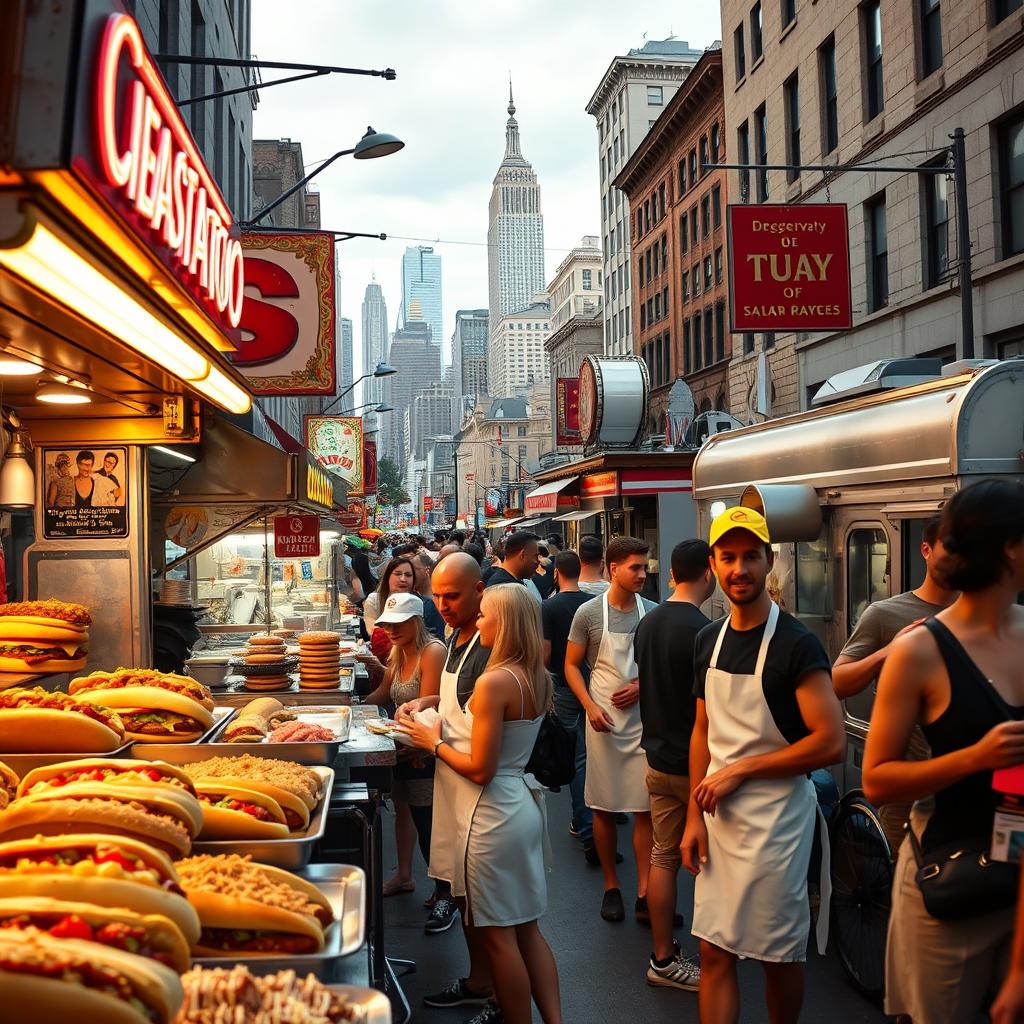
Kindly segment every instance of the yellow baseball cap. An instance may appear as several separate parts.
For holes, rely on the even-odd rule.
[[[740,506],[734,506],[720,513],[712,522],[709,534],[709,545],[714,546],[723,535],[734,529],[742,529],[748,531],[765,543],[771,542],[767,523],[763,515],[753,509]]]

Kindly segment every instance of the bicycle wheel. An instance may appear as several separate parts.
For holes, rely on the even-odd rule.
[[[891,853],[875,811],[865,799],[859,795],[843,802],[838,811],[831,835],[832,927],[836,951],[851,982],[865,997],[879,1001],[884,993],[884,959],[888,918],[890,913],[893,864]]]

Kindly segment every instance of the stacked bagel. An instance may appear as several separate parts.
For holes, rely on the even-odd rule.
[[[340,634],[330,631],[306,632],[299,636],[299,689],[319,690],[339,688],[340,656]]]
[[[287,650],[283,638],[272,634],[261,634],[251,637],[243,653],[244,664],[237,669],[244,675],[246,689],[257,691],[278,690],[289,687],[291,682],[288,672]],[[247,666],[253,666],[252,673],[246,672]]]

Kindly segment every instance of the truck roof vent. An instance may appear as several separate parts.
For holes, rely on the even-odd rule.
[[[835,374],[822,384],[812,400],[812,406],[819,406],[874,392],[911,386],[941,377],[943,370],[941,358],[896,358],[880,360]]]

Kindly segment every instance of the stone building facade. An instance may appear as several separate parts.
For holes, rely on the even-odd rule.
[[[1024,171],[1019,155],[1024,147],[1024,14],[1019,3],[967,0],[957,3],[906,4],[873,0],[856,5],[838,0],[777,4],[722,0],[725,111],[732,157],[737,163],[840,164],[871,162],[908,168],[903,175],[866,170],[822,173],[815,170],[729,171],[729,194],[739,201],[844,203],[848,205],[854,329],[837,333],[739,336],[729,375],[733,412],[749,408],[759,352],[766,353],[772,416],[806,408],[821,383],[838,372],[892,356],[939,356],[948,363],[962,351],[956,261],[968,240],[957,238],[953,178],[916,173],[919,166],[945,160],[951,130],[965,128],[976,355],[1004,358],[1024,352]]]
[[[490,324],[491,336],[489,346],[488,387],[490,394],[495,397],[509,396],[549,378],[549,369],[544,350],[544,342],[550,330],[550,304],[542,292],[532,303],[500,318],[498,322]]]
[[[669,391],[674,380],[682,377],[692,389],[697,412],[728,408],[728,368],[733,349],[726,316],[728,289],[724,216],[727,199],[725,171],[709,169],[709,165],[726,161],[721,49],[711,49],[704,53],[614,182],[628,197],[633,249],[633,352],[647,363],[651,387],[648,433],[664,433]]]

